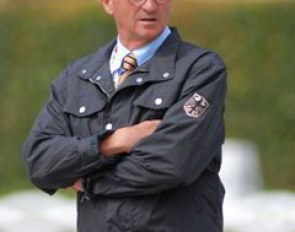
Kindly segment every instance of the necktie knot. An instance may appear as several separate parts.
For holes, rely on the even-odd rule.
[[[135,56],[134,53],[129,53],[123,58],[122,63],[122,68],[127,71],[133,71],[138,65],[137,66],[137,61]]]
[[[119,86],[133,70],[138,66],[136,58],[134,53],[129,53],[123,58],[120,71],[119,75],[120,73],[118,84]]]

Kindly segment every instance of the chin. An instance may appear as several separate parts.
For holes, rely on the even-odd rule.
[[[143,34],[142,32],[141,34],[141,38],[146,41],[149,42],[153,41],[155,39],[160,35],[161,31],[162,30],[144,30]]]

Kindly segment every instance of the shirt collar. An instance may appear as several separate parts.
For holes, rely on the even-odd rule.
[[[155,53],[157,50],[171,33],[170,29],[167,25],[160,35],[154,40],[148,44],[143,47],[136,49],[132,51],[128,50],[121,42],[119,36],[117,39],[117,44],[114,48],[111,56],[110,63],[110,72],[113,74],[120,68],[122,60],[128,53],[132,52],[135,54],[137,61],[138,65],[141,65],[146,62],[153,57]]]

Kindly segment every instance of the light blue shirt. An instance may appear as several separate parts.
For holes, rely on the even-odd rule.
[[[120,39],[118,36],[117,40],[117,44],[114,48],[110,59],[110,71],[114,79],[115,86],[117,86],[118,79],[119,75],[119,71],[121,67],[121,64],[123,59],[128,53],[132,52],[135,54],[137,61],[138,65],[142,65],[153,57],[157,50],[167,38],[171,33],[171,31],[167,25],[160,35],[154,40],[148,44],[143,47],[136,49],[132,51],[128,50],[120,41]]]

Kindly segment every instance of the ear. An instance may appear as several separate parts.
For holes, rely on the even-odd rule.
[[[100,1],[104,8],[106,12],[110,15],[114,14],[113,13],[113,0],[100,0]]]

